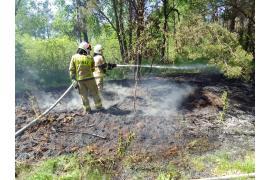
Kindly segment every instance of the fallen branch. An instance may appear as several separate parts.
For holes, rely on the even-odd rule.
[[[136,67],[135,75],[134,80],[135,80],[134,89],[134,100],[133,104],[134,112],[136,112],[136,103],[137,93],[138,79],[138,75],[139,67]]]
[[[106,139],[106,137],[98,135],[94,133],[81,132],[77,131],[68,131],[60,130],[56,130],[56,132],[70,133],[79,134],[83,134],[90,135],[96,137],[103,138],[101,139]]]
[[[232,175],[225,176],[213,177],[206,178],[192,179],[195,180],[224,180],[224,179],[226,180],[238,178],[245,177],[255,177],[255,173],[248,173],[250,174],[246,174]]]

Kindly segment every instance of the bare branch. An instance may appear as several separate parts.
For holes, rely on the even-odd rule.
[[[171,12],[176,12],[177,13],[178,21],[180,18],[180,14],[179,10],[173,7],[171,7],[167,15],[168,16],[169,16]]]
[[[113,23],[108,17],[101,9],[95,2],[92,3],[95,5],[98,12],[99,13],[104,17],[116,32],[117,32],[117,29]]]

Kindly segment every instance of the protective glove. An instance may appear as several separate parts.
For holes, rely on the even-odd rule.
[[[107,67],[107,63],[105,63],[98,66],[98,67],[103,70],[105,70]]]
[[[118,66],[116,64],[108,63],[107,66],[108,66],[108,70],[112,70],[114,68]]]
[[[77,80],[73,79],[72,80],[72,84],[75,89],[77,89],[79,87],[78,82]]]

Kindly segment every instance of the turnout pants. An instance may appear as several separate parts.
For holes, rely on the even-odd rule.
[[[93,74],[95,78],[96,83],[98,88],[98,90],[101,90],[99,91],[103,90],[103,82],[104,74],[103,73],[95,72]]]
[[[91,109],[89,102],[89,100],[88,98],[90,94],[93,98],[95,105],[95,106],[97,109],[102,108],[102,104],[101,100],[96,83],[94,78],[92,79],[78,81],[79,89],[79,93],[82,99],[83,106],[85,111],[90,111]]]

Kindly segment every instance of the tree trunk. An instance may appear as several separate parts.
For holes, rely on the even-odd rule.
[[[166,60],[165,55],[167,43],[167,39],[168,27],[168,14],[167,10],[168,2],[167,0],[163,0],[163,14],[164,18],[163,31],[163,38],[161,50],[161,56],[163,63]]]
[[[85,17],[82,13],[81,11],[82,21],[82,30],[83,38],[85,42],[89,42],[88,37],[87,29],[86,25],[86,21]]]
[[[88,35],[86,30],[82,32],[83,34],[83,38],[85,42],[89,42],[88,39]]]
[[[137,7],[137,23],[138,25],[136,35],[137,40],[136,45],[136,65],[139,65],[136,68],[136,73],[137,79],[140,79],[141,74],[140,73],[140,67],[142,60],[142,45],[143,41],[141,39],[141,34],[144,29],[143,23],[144,19],[144,8],[145,4],[144,0],[138,0]]]
[[[117,36],[119,44],[121,56],[123,61],[127,61],[125,60],[126,56],[126,44],[124,36],[125,36],[124,33],[124,28],[122,23],[124,22],[120,21],[120,16],[122,16],[122,12],[121,11],[123,10],[121,6],[123,5],[121,4],[120,5],[119,7],[118,0],[112,0],[114,13],[115,17],[116,29]],[[119,10],[119,15],[118,12],[118,8]],[[120,4],[122,1],[123,0],[121,0]],[[120,10],[119,8],[120,6]]]
[[[176,21],[175,12],[173,15],[173,35],[175,42],[175,47],[179,46],[178,45],[178,41],[176,40],[179,38],[176,38]],[[175,7],[175,0],[173,0],[173,7]],[[173,49],[176,50],[176,48]]]
[[[237,12],[233,7],[230,17],[230,23],[229,30],[232,32],[236,31],[235,30],[235,20],[237,16]]]
[[[124,52],[123,57],[124,55],[124,62],[128,62],[127,51],[127,45],[125,31],[123,21],[123,7],[124,5],[123,0],[120,0],[120,4],[118,5],[120,5],[119,14],[119,19],[120,19],[119,23],[119,27],[121,40],[121,44],[123,48]]]
[[[75,3],[77,4],[75,4],[77,12],[77,28],[76,26],[77,34],[78,38],[80,42],[85,41],[85,42],[89,42],[88,40],[88,36],[86,24],[86,20],[84,14],[82,12],[81,7],[87,6],[86,5],[86,3],[79,1],[81,0],[76,0]],[[83,39],[82,37],[83,35]]]
[[[247,51],[252,52],[252,53],[255,59],[255,44],[253,36],[254,36],[254,29],[253,24],[249,19],[247,33],[246,48]]]
[[[128,37],[128,51],[127,49],[128,55],[128,61],[126,62],[127,64],[129,60],[132,61],[133,61],[133,55],[132,51],[133,47],[132,43],[133,31],[133,12],[132,3],[133,2],[129,1],[129,21],[128,26],[129,30]]]

